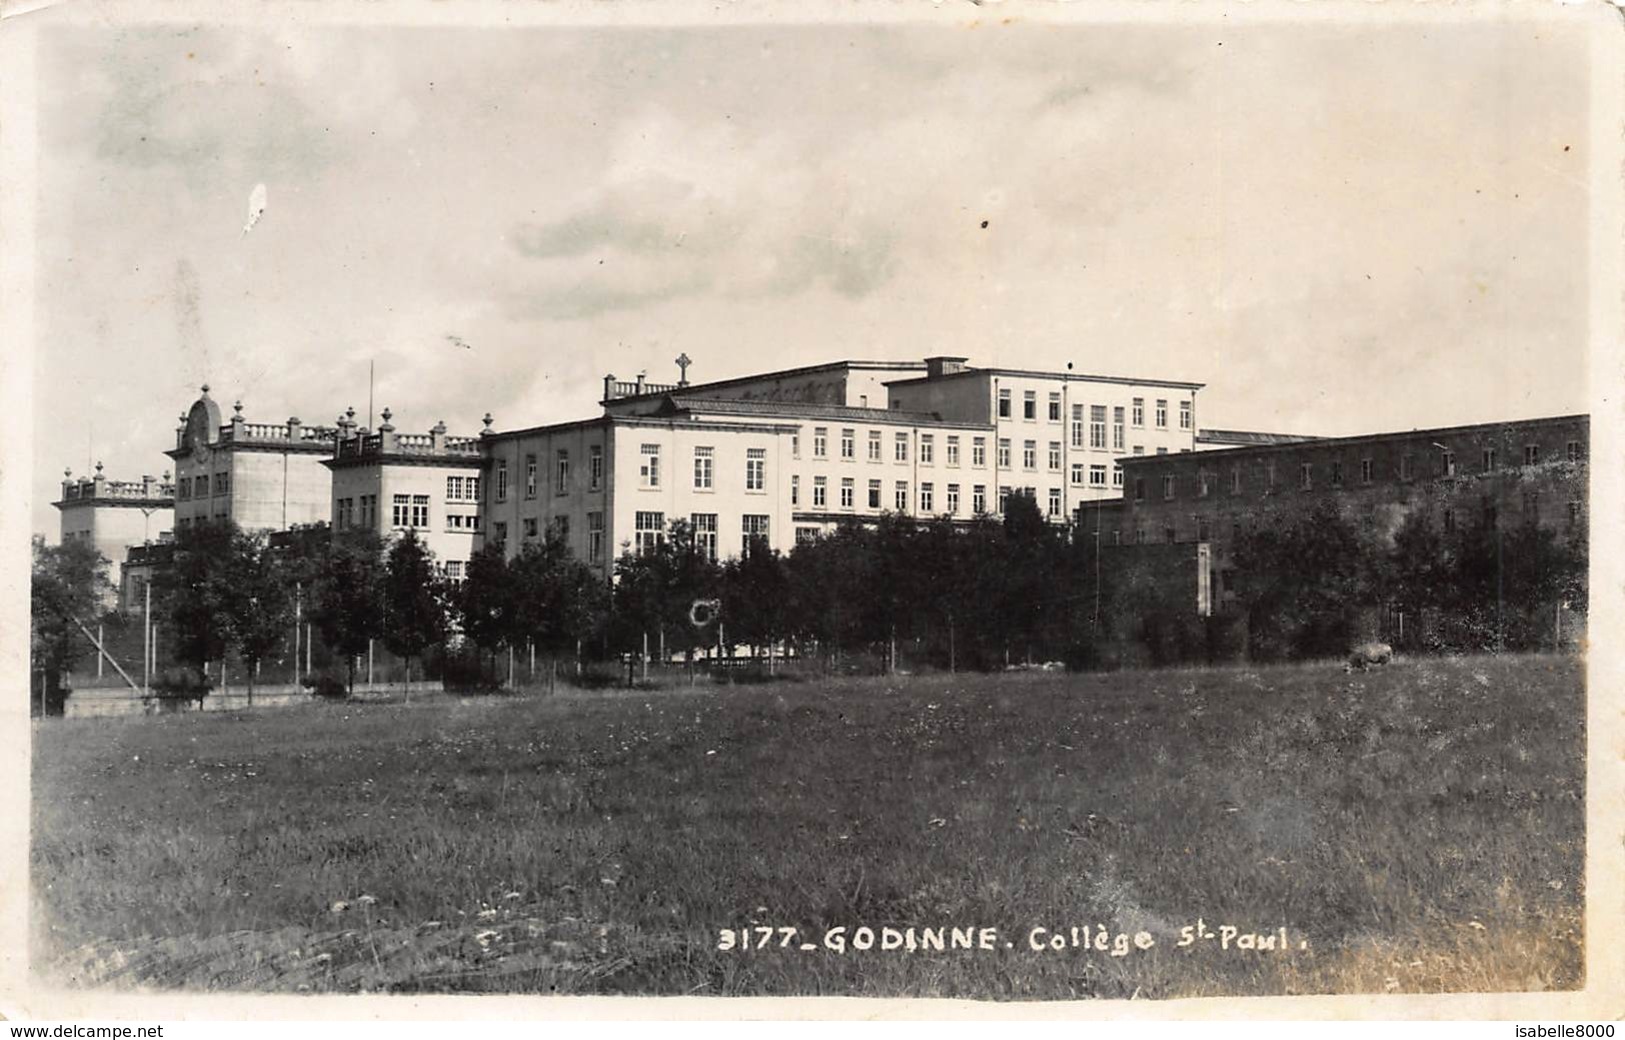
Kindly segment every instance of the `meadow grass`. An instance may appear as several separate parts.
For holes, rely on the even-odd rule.
[[[407,704],[317,704],[251,713],[54,721],[33,731],[33,961],[82,984],[264,989],[911,996],[1007,999],[1575,988],[1582,980],[1584,702],[1582,663],[1570,657],[1413,659],[1354,675],[1328,665],[1098,674],[950,675],[477,698],[440,697]],[[997,928],[992,950],[827,950],[822,937],[834,927]],[[1119,956],[1086,947],[1032,951],[1029,930],[1096,936],[1100,926],[1155,943]],[[720,928],[795,926],[783,947],[718,950]],[[1221,926],[1288,939],[1286,950],[1221,949]],[[1178,944],[1197,919],[1216,937]]]

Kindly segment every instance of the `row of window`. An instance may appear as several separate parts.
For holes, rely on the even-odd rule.
[[[176,500],[189,500],[193,498],[206,498],[211,496],[211,483],[209,475],[203,474],[190,479],[182,477],[176,483]],[[230,489],[230,475],[227,471],[214,475],[212,494],[217,496],[229,494]]]
[[[570,453],[568,449],[557,449],[554,456],[552,474],[553,493],[560,496],[569,495],[572,489]],[[597,492],[603,489],[605,469],[602,445],[591,445],[588,449],[588,492]],[[524,498],[531,499],[538,497],[541,474],[538,454],[525,454],[523,461]],[[495,501],[506,501],[510,490],[507,458],[496,458],[494,467]],[[463,479],[473,483],[465,486],[468,501],[476,500],[478,495],[478,478],[468,477]],[[457,478],[448,478],[448,498],[451,493],[450,481]]]
[[[1107,405],[1088,405],[1092,446],[1105,447],[1105,429]],[[1013,419],[1013,392],[1009,387],[998,390],[997,414],[999,419]],[[1038,415],[1037,390],[1026,390],[1022,398],[1022,419],[1036,422]],[[1052,390],[1048,395],[1046,418],[1051,422],[1062,422],[1062,393]],[[1146,398],[1136,396],[1132,401],[1130,418],[1133,428],[1145,428]],[[1169,403],[1167,399],[1154,399],[1154,426],[1158,429],[1168,429]],[[1192,430],[1194,426],[1193,401],[1181,400],[1178,404],[1180,430]],[[1085,405],[1075,403],[1072,407],[1074,444],[1081,447],[1081,428]],[[1123,406],[1114,406],[1112,410],[1114,436],[1120,443],[1125,418]],[[1098,428],[1098,444],[1095,436]]]
[[[664,543],[666,535],[666,515],[660,511],[636,511],[634,519],[633,547],[637,553],[642,554]],[[696,548],[714,561],[718,558],[718,513],[693,513],[687,518]],[[747,551],[753,539],[769,540],[771,516],[756,514],[744,514],[741,518],[741,552]]]
[[[587,562],[600,563],[604,560],[605,514],[601,511],[587,512]],[[570,517],[558,516],[549,521],[550,526],[561,538],[568,539],[570,535]],[[540,536],[540,521],[536,518],[523,518],[521,530],[525,539],[534,539]],[[492,543],[503,544],[507,539],[507,523],[499,521],[492,524]]]
[[[1316,488],[1317,473],[1324,473],[1329,487],[1340,488],[1347,484],[1343,460],[1332,460],[1318,469],[1315,463],[1305,461],[1298,464],[1297,488],[1307,491]],[[1438,453],[1436,476],[1447,478],[1459,475],[1455,452],[1445,449]],[[1415,456],[1405,452],[1397,459],[1397,477],[1401,482],[1416,479]],[[1374,458],[1366,457],[1358,461],[1358,480],[1361,485],[1372,485],[1377,477]],[[1264,493],[1274,492],[1278,485],[1277,462],[1272,459],[1263,463]],[[1213,492],[1216,476],[1212,471],[1200,470],[1197,474],[1197,497],[1206,497]],[[1498,454],[1494,447],[1481,449],[1479,473],[1490,473],[1498,468]],[[1229,475],[1229,493],[1239,495],[1243,489],[1243,468],[1238,464],[1231,468]],[[1538,465],[1542,461],[1540,445],[1530,444],[1523,448],[1523,465]],[[1162,495],[1165,500],[1175,498],[1177,482],[1175,474],[1164,474],[1161,479]],[[1569,440],[1565,447],[1566,460],[1574,462],[1584,459],[1582,442]],[[1135,500],[1144,500],[1146,496],[1145,477],[1136,477],[1134,487]]]

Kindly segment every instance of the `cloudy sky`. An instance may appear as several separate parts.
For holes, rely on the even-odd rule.
[[[487,409],[502,428],[591,416],[605,372],[670,382],[683,351],[696,381],[844,357],[903,360],[956,352],[977,363],[1205,381],[1201,425],[1339,434],[1585,410],[1588,57],[1579,25],[1045,25],[967,13],[937,25],[477,29],[61,27],[40,34],[34,527],[54,533],[59,473],[99,457],[116,477],[164,470],[176,420],[203,381],[255,421],[329,422],[349,404],[366,413],[369,361],[376,363],[375,401],[405,430],[477,431]],[[265,183],[269,208],[245,235],[249,194]]]

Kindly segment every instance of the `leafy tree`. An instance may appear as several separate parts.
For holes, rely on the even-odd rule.
[[[162,614],[173,631],[174,657],[202,673],[207,663],[223,659],[232,640],[231,613],[234,590],[233,546],[240,533],[230,520],[218,520],[183,526],[176,534],[172,565],[155,573],[153,588],[160,601]]]
[[[341,533],[333,541],[326,555],[326,563],[314,585],[312,617],[328,647],[345,657],[347,673],[347,691],[353,693],[356,659],[367,651],[370,641],[384,635],[385,607],[385,571],[380,537],[371,529],[351,529]]]
[[[261,661],[279,645],[291,620],[292,611],[282,558],[269,547],[265,534],[236,531],[231,538],[225,576],[230,586],[225,608],[229,637],[247,669],[248,703],[252,705],[255,675]]]
[[[41,538],[34,538],[31,585],[30,644],[34,667],[44,672],[45,694],[44,712],[48,715],[62,715],[69,692],[63,679],[86,650],[88,642],[78,624],[96,615],[110,586],[107,576],[108,561],[87,541],[71,541],[58,546],[47,546]]]
[[[714,598],[719,586],[719,567],[695,541],[686,523],[674,520],[664,540],[640,553],[625,551],[616,562],[616,583],[611,602],[611,638],[625,652],[640,653],[645,635],[653,639],[664,636],[668,647],[690,651],[708,641],[709,636],[689,624],[689,612],[695,599]]]
[[[448,615],[448,598],[444,580],[435,565],[433,555],[417,536],[415,530],[409,529],[389,548],[383,574],[384,640],[387,647],[406,661],[408,692],[412,676],[412,660],[446,638]]]
[[[1372,565],[1385,554],[1372,538],[1330,504],[1319,503],[1304,510],[1282,510],[1238,539],[1233,553],[1240,579],[1238,597],[1247,614],[1252,651],[1261,656],[1309,656],[1341,654],[1355,633],[1359,609],[1378,600]]]
[[[490,654],[503,645],[511,644],[518,631],[516,601],[517,595],[504,548],[494,544],[483,547],[470,558],[464,583],[457,589],[454,600],[462,634],[480,650]]]
[[[767,647],[783,638],[789,629],[789,598],[790,582],[783,559],[761,539],[752,539],[741,557],[728,560],[721,570],[720,583],[723,612],[732,638],[756,647]]]
[[[559,528],[551,526],[542,540],[526,542],[518,556],[509,564],[513,611],[513,630],[545,653],[554,666],[559,655],[570,651],[599,624],[605,592],[600,579],[590,567],[575,558]]]

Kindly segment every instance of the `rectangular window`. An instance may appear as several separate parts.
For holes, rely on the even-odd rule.
[[[1121,488],[1124,486],[1124,472],[1119,464],[1114,463],[1112,469],[1112,482],[1114,487]]]
[[[855,460],[855,430],[850,428],[843,428],[841,432],[840,457],[845,460]]]
[[[1372,484],[1374,480],[1374,460],[1368,457],[1361,460],[1361,483],[1367,485]],[[1341,483],[1340,479],[1337,483]]]
[[[197,476],[195,480],[195,496],[200,498],[209,496],[209,478],[207,474]]]
[[[1085,465],[1082,463],[1073,463],[1071,466],[1071,484],[1078,486],[1082,486],[1085,481]]]
[[[1155,410],[1155,424],[1158,429],[1167,429],[1167,399],[1157,399]]]
[[[1072,407],[1071,422],[1071,446],[1076,449],[1082,449],[1084,445],[1084,405],[1075,403]]]
[[[591,445],[589,449],[589,491],[600,491],[603,486],[604,470],[602,445]]]
[[[847,477],[841,479],[840,496],[840,507],[845,510],[852,510],[855,505],[855,479]]]
[[[1089,445],[1091,449],[1103,450],[1107,447],[1106,434],[1106,405],[1091,405],[1090,410],[1090,432]]]
[[[216,474],[214,492],[215,495],[224,495],[229,492],[230,484],[230,474],[226,472]]]
[[[934,434],[921,434],[919,438],[919,461],[921,465],[930,465],[934,463]]]
[[[696,551],[713,562],[718,559],[718,515],[710,513],[695,513],[690,516],[690,526]]]
[[[1036,391],[1029,390],[1024,392],[1023,399],[1023,419],[1030,421],[1036,420]]]
[[[1193,402],[1186,400],[1179,401],[1179,417],[1180,429],[1185,430],[1191,430],[1193,422]]]
[[[802,526],[796,528],[795,540],[797,545],[803,545],[815,542],[819,539],[819,531],[818,527]]]
[[[960,499],[960,485],[956,483],[951,483],[947,485],[945,508],[947,513],[951,515],[955,515],[959,513]]]
[[[792,475],[790,479],[790,503],[793,507],[800,505],[800,479],[799,475]]]
[[[922,482],[920,486],[920,499],[919,510],[921,515],[930,516],[934,510],[934,485],[930,482]]]
[[[411,498],[407,495],[393,495],[392,500],[392,527],[402,528],[409,527]]]
[[[1145,423],[1145,399],[1140,397],[1136,397],[1132,399],[1132,406],[1131,413],[1132,425],[1136,428],[1143,428]]]
[[[1330,464],[1330,473],[1329,481],[1332,487],[1341,487],[1343,484],[1343,468],[1341,460],[1333,460]]]
[[[878,430],[873,430],[868,432],[868,461],[878,462],[882,460],[882,432]]]
[[[1442,476],[1449,477],[1454,477],[1456,474],[1456,461],[1454,452],[1447,450],[1443,450],[1440,456],[1440,471]]]
[[[1062,444],[1058,441],[1051,441],[1048,445],[1048,467],[1050,471],[1058,472],[1061,471],[1063,462],[1062,457]]]
[[[1030,470],[1036,469],[1036,442],[1031,440],[1026,440],[1023,446],[1023,468]]]
[[[998,390],[998,397],[997,414],[999,419],[1007,419],[1011,418],[1011,391],[1006,388]]]
[[[1276,485],[1276,464],[1274,460],[1268,460],[1265,465],[1265,494],[1273,492]]]
[[[1132,454],[1136,456],[1142,456],[1146,453],[1143,445],[1133,445]]]
[[[1170,500],[1174,498],[1175,494],[1175,477],[1169,473],[1162,476],[1162,495],[1165,500]]]
[[[1136,477],[1134,484],[1134,497],[1136,501],[1144,501],[1146,496],[1146,487],[1145,478],[1141,477]]]
[[[1155,450],[1157,455],[1165,455],[1169,453],[1167,447],[1159,447]]]
[[[567,450],[561,449],[556,452],[555,471],[555,495],[568,495],[570,488],[570,458]]]
[[[1583,456],[1583,451],[1581,443],[1577,440],[1570,440],[1566,442],[1566,457],[1568,462],[1576,462],[1582,460]]]
[[[709,446],[697,446],[694,450],[694,456],[693,485],[695,490],[704,491],[709,491],[713,489],[714,465],[714,448]]]
[[[1572,527],[1580,523],[1583,518],[1583,506],[1580,500],[1570,500],[1567,504],[1567,521],[1569,526]]]
[[[1539,446],[1535,444],[1529,444],[1524,446],[1524,466],[1530,466],[1537,465],[1539,461],[1540,451]]]
[[[500,546],[505,544],[507,533],[507,523],[499,521],[493,524],[493,541]]]
[[[1062,493],[1060,488],[1050,488],[1048,491],[1048,508],[1047,512],[1049,517],[1054,518],[1058,517],[1062,515]]]
[[[634,549],[640,555],[663,544],[665,535],[665,520],[663,512],[655,511],[636,511],[634,526]]]
[[[463,476],[447,476],[446,481],[446,488],[445,497],[448,502],[458,502],[463,501]]]
[[[973,486],[972,495],[972,515],[984,515],[987,511],[987,497],[985,485],[978,484]]]
[[[495,495],[497,501],[506,501],[508,496],[508,474],[507,459],[497,459]]]
[[[1114,451],[1125,451],[1126,435],[1123,406],[1115,406],[1113,410],[1112,445]]]
[[[894,444],[894,460],[897,462],[906,462],[908,459],[908,434],[903,432],[895,433]]]
[[[464,565],[463,561],[457,561],[448,561],[445,565],[445,572],[447,580],[453,583],[459,583],[464,579],[463,569]]]
[[[881,509],[882,482],[876,479],[871,479],[868,483],[868,508],[877,510]]]
[[[765,448],[747,448],[745,488],[747,492],[761,492],[765,490]]]
[[[1312,463],[1304,462],[1300,464],[1300,490],[1312,490]]]
[[[411,525],[415,528],[427,528],[429,524],[429,496],[420,494],[412,497]]]
[[[956,467],[960,465],[960,438],[956,435],[948,435],[946,439],[946,464],[951,467]]]
[[[742,551],[748,551],[752,541],[758,539],[765,543],[769,541],[770,535],[769,530],[770,516],[762,515],[744,514],[742,518]]]
[[[1412,479],[1413,475],[1413,456],[1409,453],[1404,453],[1399,460],[1399,475],[1401,480],[1408,481]]]
[[[1106,477],[1106,465],[1089,465],[1089,484],[1091,488],[1104,488],[1107,482]]]
[[[1060,422],[1062,418],[1062,407],[1061,394],[1058,392],[1050,392],[1048,396],[1048,420],[1051,422]]]
[[[1177,535],[1176,528],[1172,525],[1168,525],[1164,527],[1164,541],[1168,544],[1174,544],[1177,540]]]
[[[603,560],[604,538],[604,513],[600,511],[588,512],[588,563],[599,563]]]
[[[346,498],[338,500],[335,521],[336,526],[340,529],[350,528],[352,521],[351,513],[353,500]]]
[[[972,448],[972,466],[978,468],[984,468],[986,465],[986,437],[974,437]]]
[[[1211,532],[1208,520],[1199,517],[1196,518],[1197,538],[1198,542],[1209,542],[1211,539]]]
[[[551,522],[551,529],[556,533],[558,538],[568,543],[570,532],[570,517],[567,515],[561,515],[554,518]]]
[[[1232,466],[1230,484],[1230,490],[1232,494],[1239,494],[1242,488],[1241,473],[1241,466],[1238,464]]]
[[[906,513],[908,509],[908,491],[909,489],[907,481],[899,481],[895,484],[894,507],[896,512],[901,513]]]
[[[1497,457],[1496,449],[1492,447],[1482,448],[1481,459],[1481,472],[1491,472],[1496,469]]]
[[[523,518],[522,525],[523,536],[526,540],[537,538],[539,530],[539,524],[537,518]]]
[[[1538,517],[1538,510],[1539,496],[1537,491],[1527,491],[1522,493],[1522,506],[1526,519],[1533,521]]]
[[[1211,487],[1211,475],[1208,471],[1202,470],[1198,472],[1198,493],[1199,497],[1208,497]]]
[[[815,427],[813,434],[813,454],[814,458],[823,458],[827,457],[827,428],[823,427]]]
[[[537,459],[535,454],[526,454],[525,459],[525,495],[527,499],[536,497],[537,491]]]
[[[791,448],[792,458],[800,459],[800,442],[799,433],[795,433],[791,435]]]
[[[661,487],[660,472],[660,446],[656,444],[642,444],[640,448],[640,486],[644,488],[657,488]]]
[[[827,503],[827,478],[823,476],[814,476],[813,481],[812,507],[817,508],[824,508]]]

